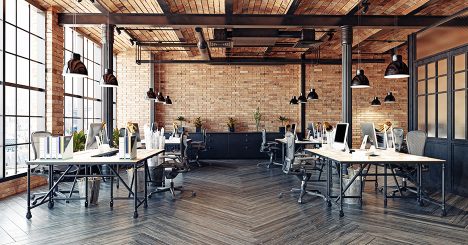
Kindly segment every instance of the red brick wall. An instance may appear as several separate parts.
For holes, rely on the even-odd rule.
[[[22,178],[17,178],[12,180],[0,183],[0,199],[2,199],[12,195],[26,191],[27,187],[27,181],[26,177],[20,177]],[[31,188],[33,188],[47,184],[47,179],[43,177],[39,176],[32,176],[31,179]]]
[[[184,124],[194,131],[193,120],[200,115],[209,131],[227,131],[226,120],[230,115],[237,120],[236,131],[252,131],[256,129],[253,114],[258,106],[263,116],[261,128],[265,127],[269,131],[277,131],[281,123],[276,119],[281,115],[291,118],[291,123],[300,123],[300,106],[292,106],[288,104],[292,95],[299,96],[300,80],[300,65],[267,66],[233,65],[177,64],[162,64],[160,68],[155,63],[155,90],[159,91],[159,81],[164,96],[169,95],[172,99],[173,105],[156,104],[156,120],[160,126],[171,127],[177,116],[184,116],[188,121]],[[360,122],[373,122],[380,125],[389,120],[395,125],[407,129],[407,80],[388,80],[383,78],[386,67],[390,61],[390,57],[386,55],[387,63],[360,64],[372,84],[370,89],[353,89],[353,146],[358,146],[360,142]],[[118,98],[118,122],[136,121],[143,124],[149,121],[149,104],[143,98],[148,87],[150,65],[136,65],[133,51],[118,55],[118,68],[120,84]],[[312,80],[321,100],[306,104],[306,122],[327,121],[335,123],[341,121],[341,65],[311,65],[307,65],[306,91],[310,89]],[[397,100],[396,104],[383,104],[387,91],[392,91]],[[370,103],[374,96],[378,96],[382,103],[382,107],[371,107]],[[173,56],[163,56],[164,59],[173,58],[181,58]],[[406,61],[406,53],[403,48],[403,56]],[[353,65],[354,73],[357,65]]]

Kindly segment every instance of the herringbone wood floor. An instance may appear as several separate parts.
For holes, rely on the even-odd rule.
[[[108,201],[109,186],[102,183],[99,205],[88,208],[78,201],[67,203],[57,202],[53,210],[49,210],[46,205],[32,210],[33,218],[29,221],[25,218],[26,206],[25,193],[0,201],[0,244],[16,243],[21,244],[328,244],[332,243],[377,244],[468,244],[468,199],[452,195],[448,199],[448,217],[440,217],[440,211],[435,205],[418,206],[414,200],[404,199],[389,200],[389,208],[383,209],[382,194],[375,191],[373,183],[367,183],[363,209],[356,206],[345,207],[345,217],[339,219],[336,207],[328,208],[321,198],[313,197],[306,197],[306,204],[298,204],[296,197],[288,194],[278,199],[279,192],[287,192],[293,186],[298,187],[299,181],[293,176],[284,176],[279,168],[269,170],[255,167],[255,161],[213,161],[211,165],[192,170],[177,180],[187,189],[197,191],[197,197],[191,197],[188,191],[179,196],[176,201],[172,201],[168,194],[159,194],[150,199],[148,209],[140,208],[140,218],[132,219],[132,201],[116,200],[113,210],[109,208]],[[320,189],[325,183],[312,183],[308,186]]]

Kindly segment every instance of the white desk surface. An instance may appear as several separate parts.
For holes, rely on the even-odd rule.
[[[137,149],[137,158],[132,160],[133,159],[119,159],[118,152],[116,155],[105,157],[92,157],[92,156],[100,153],[99,150],[91,150],[73,153],[73,158],[69,159],[38,159],[31,161],[26,162],[29,165],[47,165],[51,164],[56,165],[90,165],[113,164],[134,164],[146,160],[159,154],[165,151],[164,150],[158,149],[147,150],[145,149]]]
[[[169,139],[165,139],[165,144],[167,145],[171,145],[180,144],[180,138],[171,138]],[[187,141],[189,144],[192,140],[191,139],[187,139]],[[144,144],[145,144],[145,140],[142,140],[141,143]]]
[[[351,164],[356,163],[391,163],[400,164],[407,163],[412,164],[410,163],[418,164],[416,163],[427,164],[441,164],[446,162],[445,160],[433,158],[402,153],[397,152],[390,150],[382,150],[378,152],[379,156],[353,156],[349,152],[337,151],[338,150],[319,148],[321,149],[305,149],[305,151],[314,154],[336,161],[342,163],[347,163]]]
[[[313,139],[311,140],[295,140],[295,144],[320,144],[322,143],[321,140]],[[286,143],[286,138],[277,138],[279,139],[276,139],[274,140],[283,144],[286,144],[287,142]]]

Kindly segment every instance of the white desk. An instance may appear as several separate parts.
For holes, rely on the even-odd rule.
[[[327,201],[329,206],[331,206],[331,194],[330,184],[332,180],[331,167],[330,161],[338,163],[340,167],[345,164],[360,164],[360,172],[352,178],[349,184],[343,188],[342,181],[342,176],[340,176],[340,193],[336,201],[340,200],[340,216],[344,216],[343,209],[343,199],[346,191],[353,182],[358,176],[363,176],[362,170],[371,164],[382,164],[384,167],[384,207],[387,206],[387,168],[389,164],[410,164],[417,165],[418,174],[417,187],[417,201],[421,204],[423,200],[439,205],[442,209],[442,215],[446,216],[445,197],[445,160],[427,157],[423,156],[419,156],[401,153],[388,150],[386,151],[379,151],[380,156],[370,156],[354,157],[348,152],[334,150],[321,148],[322,149],[304,149],[308,152],[326,159],[328,176],[327,179]],[[422,164],[428,165],[431,164],[441,165],[442,169],[441,179],[442,181],[442,199],[441,203],[436,202],[427,198],[422,195]],[[361,187],[361,194],[360,198],[362,198],[362,184]],[[337,172],[341,173],[341,169]]]
[[[113,208],[113,199],[122,199],[113,196],[113,181],[115,176],[122,182],[129,192],[129,199],[131,195],[133,195],[134,203],[134,218],[138,217],[137,209],[142,204],[147,208],[147,188],[145,183],[145,196],[143,200],[138,199],[137,191],[133,191],[121,177],[118,172],[113,167],[117,165],[133,165],[133,171],[134,177],[132,187],[134,184],[134,190],[137,190],[138,177],[137,168],[141,167],[145,167],[145,181],[146,183],[148,170],[147,160],[155,156],[164,152],[164,150],[154,149],[156,150],[137,149],[137,159],[119,159],[118,154],[106,157],[92,157],[100,152],[97,150],[93,150],[74,153],[73,158],[69,159],[39,159],[27,162],[28,169],[27,174],[27,211],[26,218],[30,219],[32,217],[31,213],[31,209],[44,204],[48,203],[49,208],[53,208],[54,204],[54,199],[53,191],[65,177],[82,177],[86,178],[85,185],[86,185],[85,204],[86,208],[88,205],[88,177],[110,177],[111,181],[111,196],[110,207]],[[49,189],[47,193],[37,204],[31,205],[30,185],[31,169],[31,165],[45,165],[49,167]],[[103,164],[108,165],[112,174],[104,175],[105,174],[93,175],[90,170],[90,167],[96,165],[101,165]],[[53,166],[67,166],[67,170],[61,175],[55,183],[53,179]],[[76,174],[70,175],[69,172],[73,166],[83,166],[85,170],[85,174]],[[64,200],[75,200],[81,198],[70,198]]]

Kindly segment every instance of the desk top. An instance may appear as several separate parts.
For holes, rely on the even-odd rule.
[[[146,150],[148,149],[137,149],[137,158],[132,160],[133,159],[119,159],[118,152],[116,155],[105,157],[91,157],[100,153],[99,150],[91,150],[73,153],[73,158],[69,159],[38,159],[31,161],[27,161],[28,165],[89,165],[115,164],[134,164],[146,160],[159,154],[164,152],[164,150],[158,149]]]
[[[311,140],[295,140],[295,144],[305,144],[303,145],[312,144],[320,144],[322,143],[321,140],[313,139]],[[277,139],[274,140],[283,144],[286,144],[287,143],[285,138],[279,138]]]
[[[174,145],[178,144],[176,145],[180,144],[180,138],[171,138],[169,139],[165,139],[165,144],[168,145]],[[192,140],[191,139],[187,139],[187,141],[189,144]],[[141,143],[144,144],[145,144],[145,140],[142,140]]]
[[[411,164],[411,163],[415,164],[419,163],[424,164],[441,164],[446,162],[445,160],[433,158],[402,153],[397,152],[389,150],[383,150],[379,151],[380,156],[353,156],[349,152],[337,151],[338,150],[319,148],[321,149],[305,149],[307,152],[321,156],[342,163],[347,163],[351,164],[356,163],[384,163],[405,164],[403,163]]]

